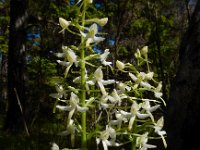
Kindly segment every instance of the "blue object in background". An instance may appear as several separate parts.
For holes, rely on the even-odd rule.
[[[113,39],[109,39],[108,42],[109,46],[114,46],[115,44],[115,40]]]
[[[70,5],[74,5],[75,4],[75,0],[70,0]]]
[[[103,50],[99,49],[96,45],[93,49],[95,53],[100,54],[103,52],[101,51]]]

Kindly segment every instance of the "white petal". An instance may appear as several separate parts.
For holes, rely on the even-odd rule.
[[[136,117],[134,116],[130,118],[128,129],[131,130]]]
[[[67,51],[67,60],[70,62],[77,62],[77,57],[73,50],[69,49]]]
[[[85,82],[90,85],[94,85],[95,83],[95,81],[91,80]]]
[[[56,109],[57,108],[60,110],[66,111],[70,111],[71,109],[71,107],[70,106],[66,106],[56,105]]]
[[[76,107],[79,102],[79,97],[75,94],[72,92],[71,93],[70,100],[70,104],[74,109]]]
[[[140,84],[142,87],[149,89],[153,88],[152,87],[149,83],[141,81]]]
[[[51,93],[49,96],[53,98],[62,98],[62,95],[58,93]]]
[[[122,123],[122,121],[118,120],[111,120],[110,123],[112,125],[118,125]]]
[[[86,47],[89,47],[91,43],[94,43],[94,39],[92,38],[88,38],[86,42]]]
[[[59,133],[57,134],[61,136],[66,136],[70,134],[71,133],[67,130],[63,131]]]
[[[129,72],[129,76],[130,76],[132,80],[136,82],[138,79],[135,75]]]
[[[73,64],[74,63],[69,63],[69,64],[65,70],[64,77],[65,75],[65,79],[66,78],[70,69]]]
[[[112,62],[102,61],[102,63],[104,66],[108,66],[112,64]]]
[[[115,104],[117,102],[114,97],[110,96],[108,96],[108,98],[110,102]]]
[[[156,148],[158,146],[149,144],[143,144],[144,147],[148,149],[149,148]]]
[[[156,125],[162,128],[164,124],[164,117],[162,116],[157,122],[156,124],[158,124]]]
[[[157,85],[156,89],[157,92],[161,91],[162,87],[162,82],[159,82],[158,87]]]
[[[106,60],[109,54],[110,54],[109,49],[105,49],[104,53],[100,55],[100,59],[102,62]]]
[[[51,150],[59,150],[59,146],[55,143],[52,143],[52,145]]]
[[[80,107],[78,104],[77,106],[77,110],[80,112],[86,112],[88,109],[88,107]]]
[[[80,78],[80,76],[73,79],[74,84],[75,83],[80,83],[81,76]]]
[[[121,110],[120,109],[120,113],[126,117],[128,117],[132,116],[132,114],[128,112]]]
[[[160,105],[157,105],[153,106],[147,109],[148,111],[152,112],[156,110],[160,107]]]
[[[97,146],[100,142],[100,138],[96,138],[96,140]]]
[[[71,109],[71,110],[68,115],[68,122],[70,123],[72,117],[75,111],[75,109]]]
[[[166,131],[158,131],[157,133],[160,135],[165,135],[166,133]]]
[[[70,62],[63,61],[57,60],[58,63],[63,66],[67,67],[70,63]]]
[[[65,57],[65,53],[56,53],[55,55],[59,58],[61,58]]]
[[[152,80],[153,78],[154,72],[150,72],[146,74],[145,78],[148,80]]]
[[[150,116],[149,114],[145,114],[137,113],[137,117],[140,119],[145,119]]]
[[[108,129],[109,134],[111,139],[114,140],[116,139],[116,132],[114,128],[110,127]]]
[[[85,38],[87,35],[87,34],[81,31],[80,30],[81,35]]]
[[[94,23],[90,26],[89,31],[90,33],[91,31],[94,35],[97,34],[98,30],[98,27],[96,23]]]
[[[96,37],[95,35],[94,40],[94,42],[98,43],[104,41],[106,39],[102,37]]]
[[[109,108],[109,105],[106,103],[100,103],[103,109],[105,109]]]
[[[108,150],[108,149],[107,145],[106,140],[102,140],[102,142],[104,150]]]
[[[155,90],[154,95],[156,98],[161,98],[163,94],[162,92],[156,92]]]
[[[101,81],[103,85],[107,85],[115,83],[115,80],[103,80]]]

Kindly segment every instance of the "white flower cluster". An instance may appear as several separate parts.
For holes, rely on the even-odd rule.
[[[59,18],[60,25],[62,28],[61,32],[66,30],[72,33],[75,33],[69,29],[70,25],[78,28],[79,32],[75,34],[81,37],[81,43],[77,46],[62,46],[62,52],[56,54],[60,59],[56,61],[65,68],[64,77],[72,79],[73,85],[68,85],[64,90],[64,85],[59,85],[56,87],[57,93],[50,94],[50,96],[57,99],[56,104],[56,108],[59,110],[68,112],[67,126],[67,130],[59,134],[62,135],[71,135],[72,142],[74,143],[76,133],[81,133],[82,128],[76,117],[76,114],[88,112],[90,110],[95,110],[97,118],[92,121],[101,126],[101,122],[106,120],[106,128],[102,128],[102,130],[95,131],[96,141],[97,144],[102,143],[104,150],[108,150],[108,146],[121,146],[125,141],[118,141],[118,137],[123,136],[132,137],[136,136],[135,141],[130,138],[130,142],[135,143],[135,148],[145,150],[149,148],[155,148],[156,146],[147,143],[150,135],[152,135],[152,131],[162,138],[164,145],[166,146],[165,137],[166,133],[163,129],[164,120],[162,116],[157,120],[154,116],[154,112],[158,110],[163,103],[165,105],[164,100],[162,98],[162,82],[158,82],[154,80],[154,72],[149,71],[148,60],[148,47],[146,46],[136,52],[135,57],[139,62],[146,61],[148,69],[147,73],[137,71],[136,67],[132,64],[123,62],[119,60],[116,61],[116,68],[113,68],[112,61],[107,61],[110,54],[109,49],[104,50],[103,54],[97,54],[91,50],[93,46],[106,39],[100,36],[98,29],[98,25],[103,26],[108,22],[108,18],[97,19],[97,18],[85,20],[85,24],[90,25],[89,27],[87,26],[77,25],[77,22],[72,21],[68,21],[63,18]],[[108,76],[105,77],[105,70],[110,70],[110,73],[115,73],[114,78],[108,79]],[[144,98],[148,93],[153,93],[154,98]],[[77,71],[79,69],[78,73],[73,73],[73,69],[75,66]],[[123,74],[124,78],[116,78],[119,74]],[[56,150],[59,149],[55,144],[51,148]],[[86,0],[88,5],[94,1]],[[102,116],[102,113],[106,113],[108,116]],[[88,52],[82,55],[83,50]],[[74,76],[69,76],[72,72]]]

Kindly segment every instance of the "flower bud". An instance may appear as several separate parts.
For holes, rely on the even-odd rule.
[[[77,57],[73,50],[69,49],[67,51],[67,60],[72,63],[75,62],[77,62]]]
[[[144,56],[146,56],[148,52],[148,46],[144,46],[141,50],[141,54]]]
[[[106,17],[104,18],[100,18],[102,19],[97,18],[93,18],[93,19],[86,20],[86,22],[90,23],[94,22],[100,25],[101,26],[105,26],[107,24],[108,20],[108,18]]]
[[[103,78],[103,73],[101,67],[97,68],[97,69],[94,73],[95,78],[97,81],[101,81]]]
[[[122,62],[118,60],[117,59],[116,64],[117,68],[122,71],[125,67],[125,64]]]
[[[134,54],[136,58],[140,58],[141,56],[140,50],[138,49],[137,48],[137,52]]]
[[[60,17],[59,20],[59,22],[62,28],[64,29],[68,28],[69,24],[70,26],[71,21],[68,21],[63,18]]]

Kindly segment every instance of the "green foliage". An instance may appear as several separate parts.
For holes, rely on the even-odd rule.
[[[2,53],[6,54],[8,50],[8,35],[9,31],[8,33],[9,19],[10,21],[9,15],[9,11],[8,7],[9,3],[7,0],[3,2],[0,2],[0,53]]]

